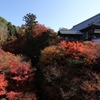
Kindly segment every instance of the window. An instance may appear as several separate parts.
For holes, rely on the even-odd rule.
[[[100,33],[100,29],[96,29],[95,28],[94,33]]]

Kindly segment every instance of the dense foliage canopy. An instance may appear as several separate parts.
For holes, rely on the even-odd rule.
[[[25,20],[25,25],[20,26],[16,26],[12,24],[12,23],[5,20],[4,18],[0,17],[0,72],[0,100],[2,99],[13,100],[100,100],[100,47],[100,43],[94,43],[90,41],[69,41],[61,40],[61,39],[53,29],[48,28],[45,26],[41,24],[36,21],[36,15],[30,13],[23,17],[24,22]],[[66,30],[66,28],[61,28],[61,30]]]

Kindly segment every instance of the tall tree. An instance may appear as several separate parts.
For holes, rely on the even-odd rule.
[[[68,28],[61,27],[61,28],[58,29],[60,30],[68,30]]]
[[[29,13],[30,14],[26,14],[23,18],[23,19],[25,22],[25,26],[28,30],[31,35],[32,33],[32,31],[37,22],[36,19],[37,18],[36,15]]]

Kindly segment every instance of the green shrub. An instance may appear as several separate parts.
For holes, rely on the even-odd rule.
[[[1,22],[0,23],[0,45],[4,44],[6,41],[8,37],[8,33],[7,26]]]

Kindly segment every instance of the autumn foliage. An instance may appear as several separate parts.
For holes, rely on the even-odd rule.
[[[38,36],[40,36],[42,33],[47,31],[48,29],[48,28],[41,24],[36,24],[33,29],[33,33],[32,31],[33,35]]]
[[[26,39],[25,36],[23,36],[19,37],[19,38],[14,40],[14,41],[7,42],[6,44],[2,46],[2,49],[7,52],[9,52],[15,54],[22,54],[23,52],[23,47],[24,49]]]
[[[67,63],[66,60],[66,59],[70,59],[81,60],[87,62],[89,64],[97,63],[96,62],[96,60],[99,59],[100,55],[99,57],[100,53],[99,55],[100,52],[99,51],[100,45],[96,44],[98,43],[88,42],[89,43],[84,42],[84,43],[76,41],[77,42],[71,42],[61,41],[58,45],[52,46],[50,46],[41,51],[42,56],[40,57],[40,61],[45,64],[45,63],[49,64],[54,62],[55,60],[56,62],[57,63],[62,61],[62,60]],[[58,62],[56,61],[58,58],[59,60]]]
[[[52,45],[54,46],[50,46],[41,51],[40,63],[44,65],[51,65],[55,63],[59,63],[60,62],[64,59],[65,59],[66,50],[60,46],[56,46]],[[46,66],[44,66],[44,67],[45,67]]]
[[[99,79],[100,73],[99,75],[100,69],[100,63],[99,65],[100,59],[100,44],[91,42],[81,42],[75,41],[77,42],[71,42],[61,41],[58,45],[50,46],[41,51],[41,55],[39,65],[39,71],[40,71],[38,76],[39,78],[40,87],[42,90],[41,94],[44,96],[42,98],[45,100],[87,100],[91,99],[98,100],[100,99],[99,94],[99,90],[100,86],[99,83],[100,77]],[[97,98],[99,99],[96,99]]]
[[[25,25],[20,26],[22,27],[17,27],[13,26],[5,20],[3,18],[3,22],[4,23],[0,22],[0,45],[3,47],[0,47],[0,100],[54,100],[100,100],[100,43],[96,43],[89,41],[67,41],[63,40],[59,37],[55,31],[41,24],[37,23],[37,21],[35,21],[36,17],[34,14],[28,14],[24,17],[24,21],[26,21]],[[9,31],[7,31],[7,26],[8,28]]]
[[[23,31],[23,27],[22,30],[20,30],[19,37],[19,38],[14,40],[14,41],[7,42],[6,44],[2,46],[3,50],[8,51],[15,54],[24,54],[24,53],[29,51],[24,51],[27,49],[27,45],[31,45],[31,47],[34,47],[34,44],[38,44],[35,42],[39,41],[39,38],[42,39],[41,37],[43,36],[43,33],[47,32],[48,28],[47,28],[44,26],[40,24],[36,24],[34,28],[33,27],[32,37],[28,37],[33,39],[30,41],[29,40],[27,41],[28,36],[27,38],[28,32],[27,34],[27,29],[24,30],[24,35],[22,32],[21,31]],[[23,35],[21,35],[22,33]],[[32,53],[31,51],[30,53]]]
[[[66,50],[66,55],[69,57],[77,59],[82,59],[82,58],[87,61],[89,62],[87,63],[92,63],[93,62],[94,63],[97,58],[97,56],[99,53],[97,49],[96,48],[97,44],[92,42],[88,42],[87,45],[85,42],[83,43],[77,41],[75,42],[71,42],[61,41],[61,43],[59,45],[64,47]]]
[[[21,95],[23,95],[23,93],[28,93],[26,92],[31,91],[34,84],[33,85],[34,81],[34,72],[35,72],[34,68],[31,67],[31,63],[30,62],[26,62],[24,61],[25,57],[20,55],[21,56],[15,56],[15,55],[8,52],[4,52],[1,48],[0,51],[0,97],[5,97],[9,99],[10,100],[15,100],[15,97],[17,100],[19,96],[21,99]]]
[[[60,39],[57,36],[56,32],[52,31],[54,30],[49,29],[43,25],[39,24],[36,24],[33,29],[33,31],[31,35],[30,36],[27,32],[27,29],[25,35],[21,36],[17,39],[15,41],[9,42],[2,46],[2,49],[5,51],[12,52],[10,53],[17,54],[22,54],[28,56],[30,59],[31,57],[32,63],[37,64],[37,63],[39,60],[39,58],[41,51],[42,50],[47,46],[54,44],[57,44]]]
[[[4,74],[0,74],[0,95],[5,95],[6,93],[6,89],[4,89],[8,86],[8,82],[9,81],[5,80],[5,75]]]

